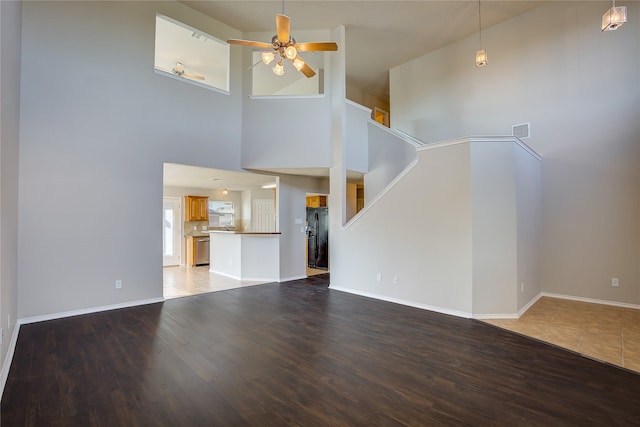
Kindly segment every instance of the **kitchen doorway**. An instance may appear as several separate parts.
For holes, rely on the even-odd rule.
[[[181,257],[181,241],[180,236],[182,235],[181,224],[181,217],[180,198],[176,197],[163,197],[163,267],[180,265]]]
[[[188,242],[193,245],[193,239],[209,238],[209,230],[216,229],[222,231],[227,227],[232,230],[239,231],[252,230],[252,201],[256,201],[264,207],[256,215],[256,219],[272,232],[275,225],[275,202],[273,198],[266,200],[271,193],[275,198],[275,192],[262,189],[266,185],[277,185],[275,176],[168,163],[163,164],[163,295],[165,299],[182,297],[264,283],[264,281],[249,281],[224,276],[210,271],[210,266],[199,262],[192,263],[188,248]],[[206,214],[204,218],[190,216],[193,206],[184,202],[186,197],[194,199],[206,199],[206,204],[200,204],[198,208],[205,206]],[[216,221],[209,221],[214,216]]]
[[[307,236],[306,249],[306,274],[309,276],[320,274],[325,274],[329,272],[328,223],[328,214],[327,195],[307,195],[306,200],[306,232]]]

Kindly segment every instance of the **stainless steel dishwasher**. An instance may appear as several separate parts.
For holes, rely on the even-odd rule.
[[[195,240],[195,265],[208,265],[210,261],[210,237],[196,237]]]

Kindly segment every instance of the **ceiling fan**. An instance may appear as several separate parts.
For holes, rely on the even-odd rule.
[[[179,62],[177,62],[175,67],[172,70],[173,73],[179,76],[200,80],[205,80],[204,76],[187,73],[185,71],[183,64]]]
[[[297,43],[290,33],[290,18],[284,14],[284,4],[283,6],[283,14],[276,14],[276,35],[274,35],[270,43],[261,42],[236,39],[228,39],[226,43],[250,46],[269,50],[262,53],[262,61],[265,65],[269,65],[273,61],[279,56],[278,61],[273,69],[274,74],[279,75],[284,75],[284,69],[283,60],[288,59],[298,71],[302,72],[307,78],[313,77],[316,73],[298,54],[298,52],[338,51],[338,45],[334,42],[307,42]]]

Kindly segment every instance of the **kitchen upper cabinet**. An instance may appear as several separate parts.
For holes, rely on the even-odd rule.
[[[315,196],[307,196],[306,199],[306,207],[314,208],[325,207],[327,206],[327,197],[323,195],[317,195]]]
[[[185,196],[185,221],[208,221],[208,197],[204,196]]]

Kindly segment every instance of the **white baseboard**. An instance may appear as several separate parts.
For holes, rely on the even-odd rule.
[[[471,317],[478,320],[493,319],[518,319],[520,315],[513,313],[515,314],[475,314]]]
[[[20,323],[16,322],[13,329],[10,342],[4,362],[0,371],[0,401],[3,394],[10,369],[14,354],[18,336],[20,327]]]
[[[524,313],[536,303],[543,295],[543,293],[538,293],[537,295],[524,306],[519,310],[517,314],[517,318],[521,317]]]
[[[530,301],[515,314],[490,314],[474,315],[473,317],[480,320],[485,319],[518,319],[542,297],[546,297],[570,300],[596,304],[600,304],[640,310],[640,305],[604,300],[566,295],[544,292],[540,292]]]
[[[541,292],[539,296],[540,297],[544,296],[549,297],[583,302],[613,306],[627,308],[636,309],[640,309],[640,305],[636,304],[625,303],[612,301],[589,298],[572,296],[552,293],[545,292]]]
[[[19,324],[26,324],[63,318],[106,311],[143,305],[164,302],[165,298],[154,298],[150,299],[140,300],[103,306],[93,307],[89,308],[56,313],[19,319]]]
[[[329,285],[330,289],[362,296],[384,301],[417,308],[458,317],[466,318],[470,318],[473,316],[469,313],[440,307],[417,303],[400,299],[393,298],[385,296],[357,290]]]
[[[494,319],[518,319],[530,308],[544,295],[540,293],[533,298],[524,306],[516,313],[498,314],[481,314],[475,315],[472,317],[479,320]]]

